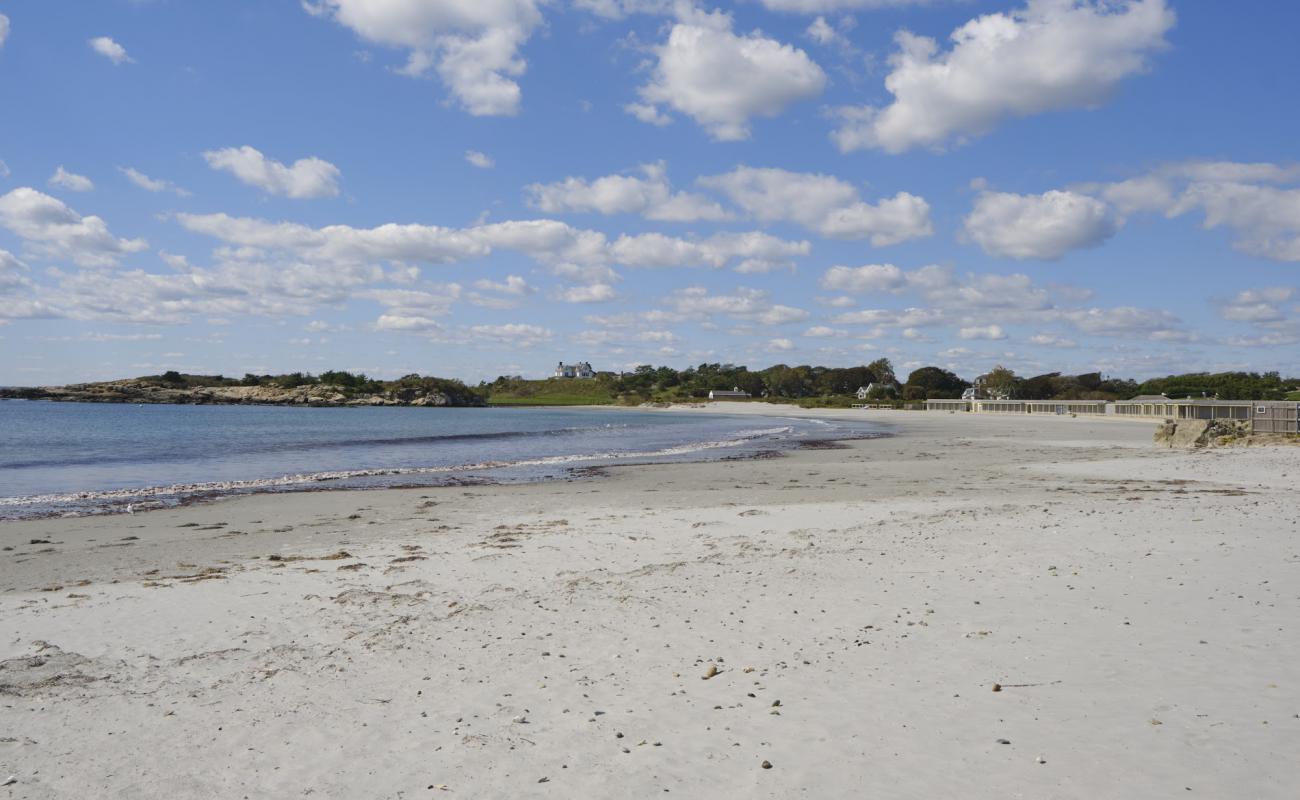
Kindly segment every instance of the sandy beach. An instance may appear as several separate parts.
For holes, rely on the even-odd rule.
[[[809,411],[746,404],[728,411],[811,416],[853,415],[886,423],[895,436],[758,460],[611,468],[599,476],[543,484],[260,495],[147,514],[0,523],[0,781],[15,776],[0,797],[266,798],[575,797],[1044,798],[1294,798],[1300,775],[1300,447],[1175,451],[1152,446],[1153,423],[884,411]]]

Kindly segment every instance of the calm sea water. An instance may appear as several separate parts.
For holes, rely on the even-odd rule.
[[[669,414],[635,410],[567,409],[294,408],[247,406],[117,405],[0,401],[0,518],[111,512],[174,505],[193,498],[245,492],[447,484],[459,482],[538,480],[569,475],[576,468],[622,463],[723,458],[788,447],[804,440],[879,435],[870,424],[713,414]]]

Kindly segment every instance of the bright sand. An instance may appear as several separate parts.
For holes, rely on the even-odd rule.
[[[1151,446],[1152,424],[1048,417],[987,417],[911,412],[804,412],[739,405],[752,413],[848,414],[888,422],[899,436],[766,460],[619,468],[600,478],[519,486],[262,495],[143,515],[0,523],[0,779],[17,776],[0,797],[264,798],[583,797],[1034,798],[1295,798],[1300,778],[1300,447],[1177,452]]]

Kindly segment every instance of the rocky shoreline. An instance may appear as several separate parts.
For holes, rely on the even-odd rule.
[[[483,403],[457,403],[447,394],[440,391],[406,387],[375,393],[348,392],[342,387],[326,384],[317,384],[288,388],[273,386],[236,386],[168,387],[139,381],[123,380],[106,382],[47,387],[20,387],[0,388],[0,399],[16,399],[36,401],[142,404],[237,405],[259,405],[333,407],[387,406],[442,407],[478,405]]]

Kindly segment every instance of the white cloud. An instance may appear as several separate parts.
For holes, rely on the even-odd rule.
[[[665,43],[654,48],[657,59],[650,81],[638,90],[641,101],[626,108],[640,120],[662,125],[662,107],[690,116],[716,140],[733,141],[749,138],[751,118],[776,116],[792,103],[820,95],[826,83],[826,73],[801,50],[764,36],[760,31],[738,36],[731,31],[732,17],[719,11],[708,15],[694,10],[673,26]]]
[[[1218,304],[1220,316],[1226,320],[1259,324],[1279,323],[1288,319],[1288,314],[1282,309],[1282,304],[1297,296],[1297,290],[1290,287],[1268,287],[1270,288],[1242,290],[1231,298]]]
[[[623,106],[624,111],[642,122],[659,127],[667,126],[673,122],[672,117],[660,111],[657,106],[641,103],[628,103]]]
[[[1052,334],[1036,334],[1028,338],[1029,342],[1034,345],[1061,348],[1073,348],[1078,346],[1075,341]]]
[[[765,348],[769,352],[785,352],[793,350],[795,346],[792,340],[785,338],[775,338],[768,341]]]
[[[7,39],[10,28],[10,19],[5,15],[0,13],[0,47],[3,47]]]
[[[537,325],[516,323],[494,325],[476,325],[468,328],[469,333],[476,338],[488,339],[523,347],[527,347],[541,341],[549,340],[553,335],[551,330]]]
[[[1095,335],[1136,338],[1143,337],[1160,341],[1176,341],[1188,338],[1181,321],[1170,312],[1158,309],[1145,309],[1129,306],[1124,306],[1107,309],[1095,308],[1066,312],[1061,317],[1082,332]]]
[[[895,37],[899,49],[890,59],[891,71],[884,82],[894,101],[884,108],[858,107],[840,109],[842,124],[831,136],[843,152],[875,147],[896,154],[919,146],[938,148],[956,139],[987,133],[1003,120],[1057,110],[1095,107],[1107,100],[1125,77],[1145,71],[1149,54],[1166,46],[1164,35],[1174,25],[1175,15],[1163,0],[1032,0],[1016,12],[988,14],[969,21],[951,33],[952,49],[943,52],[936,40],[901,30]]]
[[[908,284],[907,277],[901,269],[891,264],[871,264],[858,267],[833,266],[824,273],[819,283],[822,288],[856,294],[873,292],[895,292],[904,289]]]
[[[847,332],[827,326],[818,325],[810,327],[802,333],[802,336],[809,338],[841,338],[847,335]]]
[[[1281,261],[1300,261],[1300,187],[1285,185],[1300,183],[1300,164],[1246,163],[1214,161],[1188,161],[1162,165],[1144,174],[1120,182],[1082,184],[1075,190],[1096,195],[1113,205],[1118,213],[1125,216],[1146,212],[1160,213],[1170,218],[1197,211],[1204,213],[1203,226],[1208,229],[1226,227],[1234,233],[1233,247],[1250,255]]]
[[[893,6],[922,5],[933,1],[931,0],[760,0],[763,6],[774,11],[805,13],[823,13],[839,11],[850,11],[875,9]]]
[[[103,220],[95,215],[83,217],[57,199],[29,187],[20,187],[0,197],[0,226],[9,229],[23,239],[31,250],[41,256],[53,259],[68,259],[81,266],[96,267],[116,265],[124,255],[147,249],[147,243],[141,239],[127,240],[114,237]]]
[[[1176,215],[1197,207],[1204,213],[1204,227],[1208,229],[1227,226],[1237,234],[1234,247],[1248,254],[1280,261],[1300,261],[1300,188],[1283,188],[1231,182],[1219,183],[1199,182],[1191,185],[1168,213]]]
[[[699,178],[698,184],[721,192],[758,219],[768,221],[792,221],[830,238],[847,239],[870,238],[873,245],[884,246],[931,235],[933,231],[928,203],[921,198],[902,191],[873,205],[861,200],[857,189],[847,182],[826,174],[791,172],[783,169],[740,166],[728,173]]]
[[[180,196],[185,197],[190,196],[189,192],[166,180],[155,179],[131,167],[119,167],[118,169],[136,186],[147,191],[155,193],[170,191]]]
[[[494,160],[489,156],[479,151],[471,150],[467,150],[464,155],[465,160],[472,165],[481,169],[492,169],[495,165]]]
[[[28,279],[29,267],[6,250],[0,249],[0,296],[30,286],[32,282]]]
[[[300,199],[338,196],[339,192],[337,182],[341,172],[331,163],[315,157],[299,159],[289,166],[269,158],[253,147],[246,146],[204,151],[202,155],[212,169],[228,171],[243,183],[260,188],[270,194]]]
[[[611,260],[626,266],[641,268],[661,268],[691,266],[705,266],[718,269],[737,260],[747,272],[758,272],[790,267],[794,257],[806,255],[811,252],[811,244],[806,241],[787,241],[762,232],[720,233],[703,240],[687,240],[654,233],[621,236],[609,246]]]
[[[996,340],[1005,339],[1006,335],[1001,327],[995,324],[983,326],[978,326],[964,327],[959,330],[959,335],[962,340]]]
[[[564,302],[573,303],[593,303],[606,302],[614,299],[618,295],[612,285],[601,283],[571,287],[560,292],[557,297]]]
[[[124,63],[135,63],[123,47],[108,36],[100,36],[88,40],[89,46],[97,53],[107,58],[115,65],[120,65]]]
[[[504,281],[493,281],[486,279],[475,280],[474,288],[485,291],[520,297],[533,293],[537,290],[529,285],[525,279],[516,275],[507,275]]]
[[[730,215],[717,203],[697,194],[673,191],[668,181],[664,162],[641,165],[641,175],[608,175],[593,180],[571,177],[557,183],[528,185],[525,189],[530,205],[546,213],[593,212],[604,214],[640,214],[651,220],[681,222],[707,220],[713,221],[729,219]]]
[[[843,47],[849,44],[844,35],[828,22],[824,16],[819,16],[805,29],[805,36],[824,46],[836,46]]]
[[[972,211],[965,219],[965,232],[989,254],[1019,259],[1057,260],[1072,250],[1098,246],[1117,231],[1118,223],[1106,204],[1092,197],[1074,192],[1053,190],[1040,195],[1023,195],[986,191],[979,194]]]
[[[703,287],[688,287],[675,290],[663,302],[674,315],[705,321],[712,317],[723,316],[770,325],[804,321],[810,316],[806,310],[772,303],[769,292],[741,287],[728,295],[712,295]]]
[[[333,18],[367,41],[408,50],[408,62],[399,72],[411,76],[422,76],[433,68],[461,105],[473,116],[514,115],[519,109],[522,92],[515,79],[524,74],[527,64],[518,52],[543,20],[535,0],[410,0],[320,0],[316,3],[304,2],[304,6],[311,14]]]
[[[94,184],[88,177],[69,172],[60,164],[54,173],[48,180],[49,186],[76,192],[86,192],[94,189]]]

